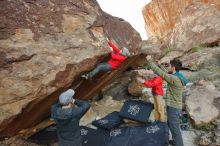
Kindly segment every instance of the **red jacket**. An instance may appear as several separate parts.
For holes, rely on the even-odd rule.
[[[111,42],[110,41],[108,42],[109,46],[113,48],[113,51],[111,53],[111,58],[108,62],[109,66],[110,64],[113,70],[114,69],[118,68],[118,67],[126,58],[126,57],[120,54],[120,50]]]
[[[144,84],[148,87],[152,88],[152,92],[159,95],[163,96],[163,80],[160,76],[156,76],[158,77],[155,77],[149,80],[144,82]]]

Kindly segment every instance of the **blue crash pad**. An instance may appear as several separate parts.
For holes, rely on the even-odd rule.
[[[119,113],[121,117],[130,119],[136,121],[140,122],[144,122],[144,123],[148,122],[150,115],[153,109],[153,104],[149,103],[139,100],[129,100],[125,102],[122,108]]]
[[[105,117],[98,120],[93,121],[92,124],[97,127],[99,128],[103,128],[109,130],[114,129],[112,128],[116,128],[121,125],[123,121],[122,122],[122,118],[119,116],[119,112],[115,111],[111,113],[106,116]]]
[[[82,141],[82,146],[105,146],[109,140],[108,133],[108,131],[106,130],[96,130],[88,127],[82,126],[80,127],[81,131]]]
[[[166,146],[168,143],[168,128],[166,123],[156,123],[154,124],[146,125],[142,126],[132,127],[124,127],[115,129],[111,131],[110,132],[110,139],[107,145],[105,146]]]
[[[168,140],[168,127],[166,123],[162,123],[158,122],[158,123],[144,125],[142,126],[130,127],[126,126],[110,130],[104,130],[101,128],[97,130],[90,128],[82,126],[81,127],[82,143],[83,146],[167,146]],[[57,142],[56,129],[55,125],[42,130],[29,138],[29,141],[44,145],[52,143]]]

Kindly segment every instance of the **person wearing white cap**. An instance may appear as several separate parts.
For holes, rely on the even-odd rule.
[[[101,63],[97,65],[97,67],[87,74],[80,76],[86,79],[90,79],[95,76],[95,75],[101,71],[108,72],[106,71],[111,71],[117,69],[125,60],[130,54],[129,50],[127,48],[123,47],[121,50],[116,47],[110,40],[108,43],[111,49],[111,59],[107,62]]]
[[[82,146],[82,140],[80,132],[79,121],[82,116],[86,113],[90,106],[89,102],[81,100],[75,99],[73,97],[75,93],[75,91],[71,89],[68,89],[68,90],[62,93],[59,97],[59,103],[53,105],[51,109],[51,116],[54,120],[57,126],[57,133],[59,142],[59,146]]]

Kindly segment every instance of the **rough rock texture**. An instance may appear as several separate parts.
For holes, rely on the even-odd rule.
[[[178,57],[182,55],[183,55],[183,53],[188,51],[192,49],[197,46],[204,44],[209,44],[220,41],[220,10],[219,10],[212,6],[206,4],[200,3],[193,3],[193,4],[186,8],[181,14],[176,21],[175,27],[174,28],[170,34],[166,37],[164,41],[167,47],[171,49],[171,52],[173,48],[174,50],[179,52],[178,56],[174,56],[174,57]]]
[[[192,70],[198,70],[202,68],[208,68],[217,69],[218,66],[220,70],[220,47],[208,48],[204,48],[200,47],[202,48],[197,48],[198,50],[195,48],[194,52],[186,54],[182,57],[181,58],[182,64],[183,62],[183,67]]]
[[[220,39],[220,0],[174,0],[176,1],[168,0],[154,0],[143,8],[143,13],[145,20],[147,33],[149,33],[151,38],[156,38],[158,46],[160,45],[163,52],[162,62],[167,62],[174,58],[180,57],[192,53],[193,49],[200,47],[205,45],[211,47],[219,45]]]
[[[107,97],[110,96],[114,99],[112,100],[118,100],[123,101],[129,99],[138,98],[136,97],[135,97],[130,94],[129,94],[128,90],[128,86],[132,80],[133,76],[133,72],[132,71],[128,71],[124,73],[118,78],[118,79],[109,85],[104,88],[103,87],[102,94],[105,99],[106,95]]]
[[[161,51],[160,49],[161,47],[161,43],[160,45],[159,40],[156,39],[151,37],[152,38],[150,38],[147,40],[142,41],[141,50],[142,53],[145,54],[160,55]]]
[[[97,102],[92,103],[93,110],[96,112],[99,117],[103,117],[114,111],[120,111],[123,105],[124,101],[122,101],[112,100],[114,99],[110,96],[105,96],[103,99]]]
[[[164,37],[172,31],[175,26],[176,22],[176,19],[185,9],[186,8],[192,4],[192,2],[199,2],[206,3],[210,5],[214,6],[218,9],[220,9],[220,1],[218,0],[174,0],[176,1],[170,0],[152,0],[152,2],[147,5],[143,8],[143,13],[145,20],[147,33],[151,36],[159,36],[157,37],[162,38]]]
[[[184,144],[186,146],[197,146],[195,143],[195,138],[196,140],[197,136],[193,131],[182,131],[182,135]]]
[[[220,39],[220,22],[219,24],[220,16],[220,10],[219,10],[212,6],[206,4],[200,3],[193,3],[193,4],[186,8],[176,20],[176,22],[175,26],[171,32],[167,36],[163,38],[163,51],[165,56],[166,57],[162,58],[162,62],[166,62],[170,60],[171,59],[182,56],[192,50],[206,45],[207,46],[211,46],[214,44],[218,45],[218,43]]]
[[[208,123],[218,118],[220,112],[216,106],[215,108],[214,101],[214,100],[220,96],[220,93],[211,82],[203,81],[201,81],[194,86],[193,86],[189,89],[188,90],[186,94],[186,102],[185,100],[186,109],[192,119],[196,125],[200,125]]]
[[[213,135],[210,131],[209,133],[204,133],[206,134],[202,133],[202,135],[199,139],[198,141],[198,145],[203,146],[207,146],[211,145],[212,141],[211,138],[212,140]]]
[[[192,0],[174,0],[176,1],[168,0],[153,0],[152,2],[147,5],[143,8],[143,13],[145,21],[147,33],[151,36],[159,36],[161,39],[164,35],[165,37],[173,28],[175,24],[175,19],[186,6],[188,6],[191,1]]]
[[[193,82],[197,81],[202,79],[212,81],[212,82],[219,91],[220,91],[220,47],[216,47],[210,48],[212,47],[207,48],[203,47],[205,48],[198,48],[198,50],[194,50],[194,52],[187,53],[179,59],[183,62],[183,67],[192,71],[194,72],[190,72],[186,74],[188,74],[188,78]]]
[[[217,127],[215,130],[215,137],[216,145],[220,145],[220,119],[218,119],[217,121],[216,119]]]
[[[3,146],[40,146],[40,145],[33,143],[28,142],[23,139],[19,137],[13,137],[4,141],[0,141],[0,145]]]
[[[81,72],[89,71],[109,53],[108,47],[102,48],[98,47],[106,42],[106,37],[114,40],[120,47],[125,46],[134,54],[137,54],[141,39],[138,33],[125,21],[111,16],[103,12],[95,0],[65,0],[61,1],[57,0],[47,1],[41,0],[37,1],[31,0],[26,0],[14,1],[6,0],[0,2],[0,66],[0,133],[7,126],[12,129],[8,131],[12,131],[17,132],[10,125],[12,120],[27,107],[33,108],[34,102],[43,107],[39,109],[39,113],[33,115],[39,123],[42,119],[41,118],[45,117],[49,114],[43,110],[49,102],[48,100],[42,101],[50,96],[56,99],[61,91],[65,88],[69,87],[79,76]],[[16,121],[22,121],[23,115]],[[25,126],[31,126],[30,122]],[[18,126],[23,123],[17,123]],[[46,107],[48,112],[49,107]]]
[[[94,121],[97,115],[94,111],[92,107],[90,107],[90,108],[86,113],[80,120],[80,123],[79,124],[84,126],[89,124],[93,121]]]
[[[154,0],[143,8],[143,14],[145,18],[147,32],[152,36],[149,38],[155,38],[159,39],[158,44],[162,44],[161,47],[163,54],[162,62],[167,62],[174,58],[180,57],[187,53],[192,49],[204,45],[209,46],[218,45],[220,41],[220,1],[216,0],[213,1],[209,0],[204,1],[202,0],[178,0],[174,1],[168,0]]]
[[[138,81],[137,80],[136,78],[139,77],[144,78],[142,79],[148,80],[156,76],[153,73],[152,75],[152,71],[150,71],[143,69],[137,69],[139,70],[134,70],[134,74],[133,78],[128,87],[128,92],[132,95],[139,97],[143,95],[143,89],[147,87],[146,86]],[[150,90],[151,92],[151,89]]]
[[[142,96],[142,90],[144,87],[144,85],[136,80],[135,78],[129,85],[128,88],[128,92],[133,95],[138,97]]]

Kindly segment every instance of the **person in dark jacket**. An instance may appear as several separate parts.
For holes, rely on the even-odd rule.
[[[59,146],[82,146],[82,138],[80,132],[79,121],[84,114],[86,113],[90,106],[89,102],[75,99],[73,99],[73,95],[75,94],[74,90],[70,89],[68,89],[68,90],[62,93],[59,97],[59,103],[53,105],[51,109],[51,117],[54,119],[57,126],[57,131],[59,143]]]
[[[120,65],[121,64],[123,63],[130,54],[129,50],[127,48],[123,47],[121,50],[116,47],[110,40],[108,43],[109,47],[110,45],[111,51],[111,59],[107,62],[101,63],[97,65],[97,67],[87,74],[81,76],[86,79],[90,79],[95,76],[98,72],[103,71],[108,72],[106,71],[111,71],[117,69]]]

